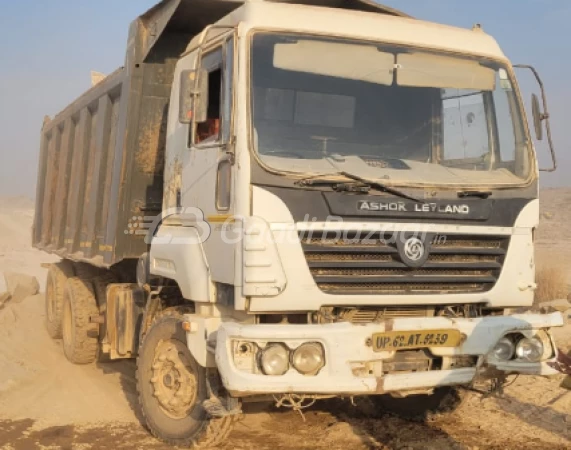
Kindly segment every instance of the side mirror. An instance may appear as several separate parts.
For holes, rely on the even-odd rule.
[[[179,115],[179,121],[184,124],[189,124],[193,122],[198,123],[202,123],[207,120],[209,87],[208,84],[208,72],[204,69],[198,70],[189,70],[181,72]]]
[[[557,168],[557,160],[551,132],[550,119],[550,115],[548,109],[547,98],[543,82],[537,70],[533,66],[527,65],[513,65],[514,68],[530,70],[535,78],[541,90],[543,113],[541,110],[540,101],[537,95],[533,94],[532,99],[532,109],[535,132],[538,140],[543,140],[543,123],[544,121],[547,134],[547,138],[552,161],[552,166],[548,168],[539,168],[540,171],[549,172],[554,172]]]
[[[543,119],[543,115],[540,109],[539,99],[536,94],[532,94],[532,111],[535,131],[536,137],[539,141],[543,140],[543,125],[542,123]]]

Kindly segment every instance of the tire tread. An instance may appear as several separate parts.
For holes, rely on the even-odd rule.
[[[65,335],[64,338],[64,350],[67,358],[74,364],[83,365],[93,363],[97,357],[99,344],[98,335],[98,325],[90,323],[90,316],[99,314],[93,288],[90,283],[77,277],[68,279],[66,301],[71,302],[72,320],[71,328],[73,337],[71,342],[65,342]]]
[[[50,322],[48,312],[48,294],[46,291],[46,328],[51,338],[56,339],[62,339],[62,333],[63,305],[67,280],[74,276],[74,267],[71,261],[65,260],[60,261],[60,262],[52,264],[47,275],[47,283],[54,283],[54,288],[53,292],[55,296],[55,319]]]

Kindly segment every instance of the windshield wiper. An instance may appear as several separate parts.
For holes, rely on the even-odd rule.
[[[331,180],[316,178],[309,178],[303,179],[295,183],[303,186],[333,186],[336,191],[361,192],[367,192],[372,189],[406,199],[419,203],[425,203],[424,200],[419,199],[376,181],[366,179],[348,172],[342,171],[329,176],[339,175],[357,182],[360,183],[360,186],[352,186],[341,181]]]
[[[492,192],[490,191],[477,191],[473,190],[475,191],[462,191],[458,192],[458,197],[461,198],[468,198],[472,197],[484,199],[484,200],[490,198],[488,197],[492,196]]]
[[[346,177],[370,186],[372,188],[385,193],[391,194],[395,196],[410,200],[419,203],[425,203],[425,201],[409,195],[405,193],[381,183],[373,180],[369,180],[345,171],[340,172],[340,174]]]
[[[349,192],[368,193],[371,189],[370,185],[358,182],[346,182],[337,180],[323,179],[318,179],[310,178],[297,181],[295,184],[302,186],[329,186],[333,188],[336,192]]]

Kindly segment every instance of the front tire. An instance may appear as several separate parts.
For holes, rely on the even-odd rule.
[[[465,396],[465,393],[454,387],[441,387],[435,389],[433,394],[412,395],[404,398],[396,398],[389,395],[374,396],[370,398],[377,412],[387,412],[411,421],[424,421],[432,419],[436,417],[452,413],[461,406]]]
[[[166,310],[156,318],[143,339],[137,362],[137,384],[140,406],[148,428],[155,437],[170,445],[197,448],[214,446],[226,439],[232,428],[233,419],[229,417],[217,419],[210,418],[202,405],[208,397],[206,375],[206,369],[200,367],[187,348],[186,334],[182,327],[183,317],[175,310]]]

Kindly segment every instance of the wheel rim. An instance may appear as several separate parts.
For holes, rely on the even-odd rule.
[[[55,294],[55,290],[53,285],[53,281],[50,279],[47,284],[46,290],[47,306],[47,311],[48,321],[51,322],[54,320],[55,312],[55,301],[56,303]]]
[[[168,416],[175,419],[182,419],[189,416],[196,403],[198,396],[198,383],[196,375],[193,370],[188,350],[182,341],[172,340],[160,341],[155,350],[152,368],[152,376],[151,383],[154,396],[157,400],[162,411]]]
[[[70,302],[65,302],[64,305],[62,331],[63,336],[64,344],[71,342],[72,336],[72,318],[71,307]]]

